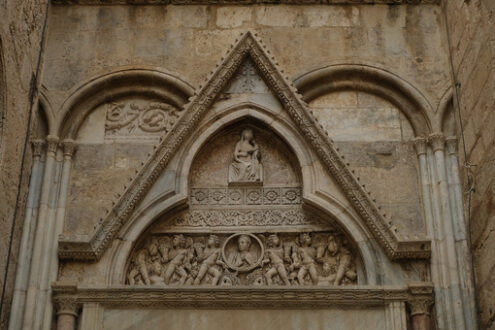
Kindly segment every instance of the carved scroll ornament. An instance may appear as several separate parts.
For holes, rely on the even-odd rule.
[[[330,232],[304,232],[300,233],[280,233],[258,234],[247,233],[221,234],[192,234],[152,235],[131,256],[126,278],[126,284],[133,285],[190,286],[195,285],[226,286],[246,285],[251,286],[264,286],[279,285],[283,286],[302,285],[338,286],[339,285],[357,284],[356,258],[346,239],[340,233]]]

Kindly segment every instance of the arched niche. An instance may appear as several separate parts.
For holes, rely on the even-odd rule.
[[[301,166],[291,147],[265,124],[253,118],[245,118],[227,125],[208,138],[194,155],[188,178],[188,206],[182,209],[173,209],[160,215],[137,239],[126,262],[121,284],[134,285],[188,286],[199,285],[219,286],[256,285],[320,285],[325,286],[363,284],[367,283],[367,277],[358,245],[342,227],[337,219],[325,211],[303,206]],[[246,176],[232,176],[238,158],[250,154],[249,149],[260,156],[247,161],[244,173],[254,174],[248,180]],[[253,140],[246,138],[247,131],[253,134]],[[248,244],[247,250],[242,250],[243,243]],[[259,171],[251,171],[256,164]]]

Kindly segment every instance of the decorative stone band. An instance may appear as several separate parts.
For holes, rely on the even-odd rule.
[[[97,303],[112,307],[172,308],[170,309],[185,308],[231,309],[238,308],[323,308],[351,306],[355,307],[378,306],[384,306],[393,302],[408,302],[417,299],[419,295],[407,287],[366,286],[354,287],[328,287],[324,288],[316,286],[310,287],[276,287],[264,288],[242,287],[229,288],[195,287],[169,287],[165,288],[153,287],[141,287],[115,286],[104,288],[79,287],[75,285],[66,285],[59,282],[52,285],[54,301],[71,298],[79,305],[87,303]],[[432,286],[428,283],[423,283],[424,289],[429,291],[429,296],[425,293],[419,296],[433,300]],[[416,288],[420,288],[417,283]]]
[[[243,5],[256,4],[280,4],[303,5],[308,5],[313,4],[317,5],[348,4],[387,4],[391,5],[410,4],[418,5],[423,4],[439,4],[439,0],[52,0],[53,4],[66,5],[74,5],[78,4],[91,5],[99,5],[97,4],[112,5],[139,4],[144,4],[165,5],[169,4],[178,5]]]
[[[278,66],[270,57],[265,45],[249,32],[241,36],[228,54],[206,80],[206,85],[201,86],[185,107],[184,113],[176,125],[167,134],[129,186],[124,187],[124,191],[95,232],[86,244],[80,240],[73,238],[59,242],[59,256],[66,259],[93,260],[100,258],[122,227],[129,219],[136,206],[141,201],[185,140],[197,126],[204,115],[243,62],[250,57],[268,86],[270,87],[307,141],[315,150],[326,169],[336,180],[357,212],[390,259],[426,259],[430,257],[431,251],[430,242],[424,239],[404,240],[397,235],[392,225],[369,196],[369,194],[358,181],[335,148],[323,128],[309,112],[293,84],[282,75],[283,71]]]
[[[45,147],[45,141],[44,141],[40,139],[36,139],[31,141],[33,158],[34,157],[41,157],[42,152],[44,147]]]

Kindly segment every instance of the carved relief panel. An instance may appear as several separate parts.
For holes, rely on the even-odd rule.
[[[288,145],[269,130],[251,123],[228,128],[205,144],[196,157],[190,172],[189,207],[185,210],[164,216],[151,227],[145,237],[136,247],[129,260],[125,282],[129,285],[193,286],[198,285],[223,286],[304,286],[311,285],[328,286],[357,284],[359,269],[359,259],[352,245],[333,220],[326,219],[303,208],[301,177],[299,165]]]

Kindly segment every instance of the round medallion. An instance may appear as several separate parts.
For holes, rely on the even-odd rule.
[[[263,244],[261,242],[259,238],[252,234],[246,233],[236,233],[227,238],[222,248],[222,256],[226,265],[231,269],[241,272],[247,272],[259,266],[263,258],[264,252]]]

